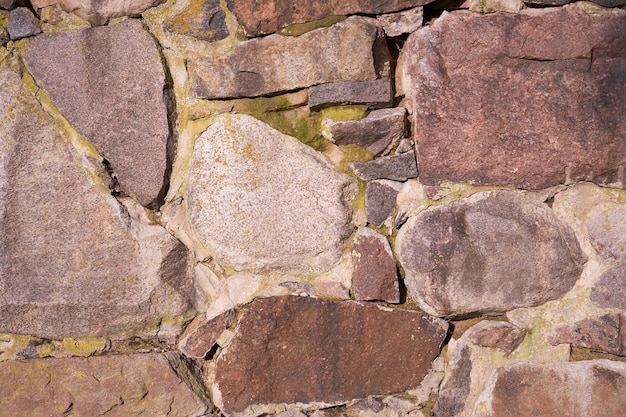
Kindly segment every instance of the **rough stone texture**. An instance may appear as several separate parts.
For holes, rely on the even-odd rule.
[[[381,107],[387,107],[391,106],[393,98],[393,93],[390,80],[387,78],[381,78],[376,80],[336,82],[312,86],[309,90],[309,108],[316,109],[326,106],[334,105],[357,104],[365,104],[372,108]]]
[[[373,395],[404,391],[420,384],[438,353],[446,333],[447,323],[415,311],[383,309],[375,305],[352,302],[341,302],[303,297],[288,296],[258,299],[249,306],[240,320],[235,338],[217,361],[215,389],[220,392],[224,410],[228,413],[242,411],[253,404],[282,403],[316,403],[336,404]]]
[[[391,303],[400,303],[400,295],[396,264],[388,241],[385,237],[368,228],[363,228],[358,231],[353,243],[352,252],[353,273],[352,278],[352,292],[356,300],[379,300]]]
[[[626,262],[621,262],[613,266],[601,275],[598,280],[594,285],[590,294],[590,298],[593,304],[602,308],[613,308],[626,309]]]
[[[94,26],[103,25],[107,23],[109,19],[124,16],[137,16],[149,8],[164,2],[164,0],[135,0],[131,1],[125,0],[31,0],[32,8],[39,9],[53,5],[59,5],[65,12],[71,12],[88,21]]]
[[[397,205],[397,197],[402,187],[401,183],[385,180],[376,180],[369,182],[366,186],[366,190],[365,201],[367,222],[377,228],[382,226],[395,212]]]
[[[0,26],[0,47],[4,47],[7,44],[10,39],[10,37],[7,30],[2,26]]]
[[[396,13],[387,14],[377,17],[377,19],[381,24],[385,33],[389,37],[397,37],[405,34],[414,32],[421,27],[423,20],[423,7],[417,7],[415,8],[406,10]]]
[[[191,83],[191,92],[194,97],[211,99],[222,98],[251,97],[308,87],[315,84],[342,81],[373,80],[377,77],[372,48],[380,33],[375,20],[362,17],[352,17],[344,21],[327,28],[316,29],[298,37],[274,35],[248,41],[240,44],[225,55],[190,60],[188,64]]]
[[[482,400],[477,406],[473,416],[480,417],[528,416],[541,417],[563,416],[568,417],[589,417],[622,416],[626,407],[626,363],[603,360],[538,365],[525,363],[510,365],[500,368],[494,375],[491,382],[481,396]]]
[[[406,110],[402,108],[392,108],[372,111],[365,117],[358,120],[342,121],[333,123],[329,128],[330,135],[328,139],[341,146],[355,144],[364,147],[367,151],[376,156],[382,153],[397,140],[404,136],[406,129]]]
[[[584,319],[570,325],[558,327],[548,340],[552,345],[563,344],[570,344],[576,347],[588,348],[616,355],[626,355],[626,314],[619,314],[615,313],[593,318]]]
[[[608,202],[594,207],[587,217],[585,225],[589,235],[589,240],[599,257],[604,261],[619,261],[626,260],[626,203],[616,203]]]
[[[200,417],[205,415],[207,407],[194,392],[187,387],[178,377],[164,356],[160,354],[139,354],[101,357],[30,360],[0,363],[0,380],[12,382],[7,384],[0,384],[0,396],[2,403],[1,415],[8,416],[56,417],[71,415],[92,416],[108,415],[115,416],[147,415],[158,416]]]
[[[101,182],[88,180],[87,172],[95,178],[96,167],[72,154],[47,115],[22,84],[18,74],[0,65],[0,209],[0,332],[12,332],[50,338],[111,335],[154,330],[162,318],[184,315],[190,306],[172,286],[186,271],[186,264],[179,268],[168,268],[169,254],[177,249],[179,243],[159,226],[146,226],[133,222]]]
[[[559,6],[567,4],[572,2],[575,0],[525,0],[524,3],[529,5],[550,6]],[[592,2],[605,7],[618,7],[626,5],[626,0],[591,0]]]
[[[469,10],[473,12],[483,13],[502,12],[517,13],[523,8],[524,4],[523,0],[471,0]]]
[[[203,40],[211,42],[224,39],[230,35],[226,25],[225,14],[220,5],[220,0],[192,0],[186,9],[182,12],[176,15],[166,23],[165,28],[168,31],[190,36]]]
[[[367,181],[377,179],[386,179],[400,181],[405,181],[410,178],[416,178],[418,174],[417,165],[414,151],[410,151],[403,154],[388,156],[379,158],[366,162],[355,162],[350,164],[350,167],[357,176],[363,180]]]
[[[471,350],[466,344],[461,342],[456,344],[452,352],[452,358],[448,366],[449,370],[446,377],[443,381],[439,391],[437,417],[452,417],[457,415],[464,410],[466,400],[470,392],[472,364],[471,357]]]
[[[275,32],[279,29],[295,23],[302,23],[320,19],[333,15],[366,14],[382,14],[397,11],[411,7],[425,5],[433,0],[392,0],[388,1],[366,0],[340,0],[336,1],[316,0],[297,1],[291,0],[273,0],[262,2],[251,0],[227,0],[228,8],[237,16],[239,23],[243,26],[247,36],[257,36]]]
[[[24,5],[28,1],[22,0],[0,0],[0,9],[5,9],[9,10],[16,7]]]
[[[485,347],[493,347],[498,348],[508,353],[512,352],[522,343],[528,332],[524,329],[518,327],[510,323],[501,321],[494,321],[486,320],[480,322],[469,329],[463,336],[469,341],[477,345]]]
[[[498,313],[524,306],[534,306],[559,297],[569,290],[577,280],[587,259],[581,250],[572,230],[557,218],[547,205],[521,193],[512,191],[494,191],[478,193],[466,199],[427,210],[408,220],[398,233],[395,249],[400,262],[406,273],[405,283],[412,296],[424,311],[437,316],[454,316],[472,313]]]
[[[237,270],[264,271],[272,270],[288,273],[315,274],[328,270],[339,258],[343,250],[343,241],[352,231],[350,204],[356,193],[355,181],[336,170],[324,156],[290,136],[284,135],[252,117],[245,115],[221,115],[196,142],[189,181],[187,201],[191,223],[200,239],[212,250],[218,263]]]
[[[10,11],[7,28],[11,40],[16,40],[27,37],[36,35],[42,32],[39,22],[29,9],[25,7],[19,7]]]
[[[231,325],[235,315],[233,310],[229,310],[207,321],[202,314],[192,321],[181,336],[178,346],[179,350],[188,357],[197,358],[204,358],[211,350],[222,333]]]
[[[622,82],[626,58],[623,35],[626,31],[626,15],[623,11],[587,13],[577,4],[554,9],[528,9],[516,14],[501,13],[481,15],[464,12],[448,13],[430,26],[411,35],[404,47],[404,91],[412,96],[420,172],[420,181],[426,185],[436,185],[443,181],[511,185],[523,188],[540,189],[566,182],[586,180],[601,184],[624,183],[626,159],[626,119],[620,109],[626,108],[626,83]],[[563,103],[578,103],[564,107]]]
[[[108,160],[120,183],[123,190],[137,197],[141,204],[147,205],[156,200],[163,186],[167,162],[166,150],[169,133],[166,105],[164,99],[164,73],[160,56],[154,41],[138,21],[131,20],[112,26],[84,30],[79,32],[38,36],[28,44],[23,59],[39,85],[48,93],[59,110],[96,148],[101,155]]]

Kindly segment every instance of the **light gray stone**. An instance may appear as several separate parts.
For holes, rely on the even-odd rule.
[[[356,192],[354,180],[336,170],[324,156],[290,136],[284,135],[250,116],[225,114],[217,117],[214,123],[196,140],[188,187],[187,202],[191,223],[197,235],[210,249],[220,265],[239,270],[315,274],[329,269],[338,259],[343,250],[343,241],[353,231],[351,202]]]
[[[188,66],[191,83],[191,93],[194,97],[211,99],[222,98],[253,97],[308,87],[316,84],[343,81],[358,81],[373,80],[377,78],[376,65],[374,61],[373,47],[380,31],[375,20],[356,16],[327,28],[316,29],[298,37],[283,36],[277,34],[251,40],[240,44],[225,55],[190,60]]]
[[[27,7],[19,7],[10,11],[7,28],[11,40],[16,40],[27,37],[36,35],[41,33],[41,28],[38,20]]]
[[[423,6],[414,8],[394,13],[386,14],[377,17],[377,19],[381,24],[385,32],[388,37],[396,37],[416,31],[422,25],[423,19]]]
[[[167,110],[164,95],[165,77],[160,55],[154,40],[138,20],[129,20],[119,24],[71,33],[38,36],[27,45],[23,57],[27,67],[39,85],[49,94],[58,110],[93,144],[101,155],[108,160],[119,181],[123,191],[136,196],[143,205],[156,204],[161,199],[167,165],[167,143],[169,135]]]
[[[376,80],[336,82],[309,87],[309,108],[316,109],[326,106],[335,105],[358,104],[365,104],[372,108],[391,106],[393,99],[393,92],[391,86],[391,82],[389,78],[384,77]]]
[[[377,179],[386,179],[398,181],[405,181],[410,178],[416,178],[418,174],[417,164],[414,151],[410,151],[406,153],[377,158],[371,161],[363,162],[355,162],[350,164],[351,168],[356,175],[363,180],[367,181]]]
[[[622,261],[626,260],[626,203],[608,202],[595,206],[586,218],[585,224],[589,237],[590,242],[601,259],[607,262],[616,261]]]
[[[71,12],[88,21],[94,26],[103,25],[107,23],[109,19],[124,16],[137,16],[149,8],[164,2],[164,0],[135,0],[131,1],[123,0],[31,0],[32,8],[39,9],[53,5],[57,5],[67,12]]]
[[[500,313],[520,307],[535,306],[560,297],[575,284],[587,259],[580,248],[573,231],[564,223],[559,220],[547,205],[530,196],[514,191],[480,192],[466,199],[429,209],[408,220],[398,233],[395,249],[406,275],[405,283],[411,295],[423,310],[437,316],[457,316],[475,313]]]
[[[85,159],[81,160],[58,133],[50,118],[23,85],[19,76],[8,68],[0,66],[0,198],[0,331],[54,338],[139,334],[158,330],[162,318],[180,319],[188,316],[190,305],[175,287],[187,280],[187,263],[176,260],[177,267],[172,267],[172,253],[180,254],[180,243],[159,226],[147,226],[132,220],[103,184],[96,180],[98,168]]]

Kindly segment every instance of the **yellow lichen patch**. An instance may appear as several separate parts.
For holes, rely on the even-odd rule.
[[[34,338],[30,336],[7,334],[0,334],[0,361],[14,360],[19,358],[18,354],[23,351],[31,340],[34,340]]]
[[[8,23],[8,20],[9,12],[5,10],[0,10],[0,26],[2,26],[6,27]]]
[[[41,27],[44,34],[55,34],[60,33],[73,32],[91,27],[90,23],[74,14],[63,11],[58,5],[44,7],[40,12]]]
[[[39,357],[78,357],[86,357],[100,352],[106,349],[107,345],[106,339],[100,338],[91,338],[77,339],[67,338],[60,341],[53,341],[37,346],[37,353]]]

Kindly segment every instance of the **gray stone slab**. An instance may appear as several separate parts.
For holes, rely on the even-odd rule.
[[[10,11],[8,21],[7,30],[11,40],[18,40],[27,37],[36,35],[41,33],[41,28],[38,20],[28,8],[24,7],[19,7]]]
[[[418,175],[417,163],[415,157],[415,151],[410,151],[402,154],[383,157],[378,158],[371,161],[363,162],[355,162],[350,164],[350,167],[357,176],[363,180],[367,181],[377,179],[386,179],[398,181],[405,181],[410,178],[416,178]]]
[[[391,81],[387,78],[381,78],[376,80],[339,82],[317,85],[309,88],[309,108],[316,109],[326,106],[345,104],[365,104],[373,108],[384,107],[391,107],[393,99],[393,92],[391,86]]]

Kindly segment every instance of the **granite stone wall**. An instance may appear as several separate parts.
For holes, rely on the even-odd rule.
[[[626,0],[575,2],[547,0],[267,0],[104,0],[0,0],[0,416],[167,416],[388,417],[623,416],[626,403]]]

